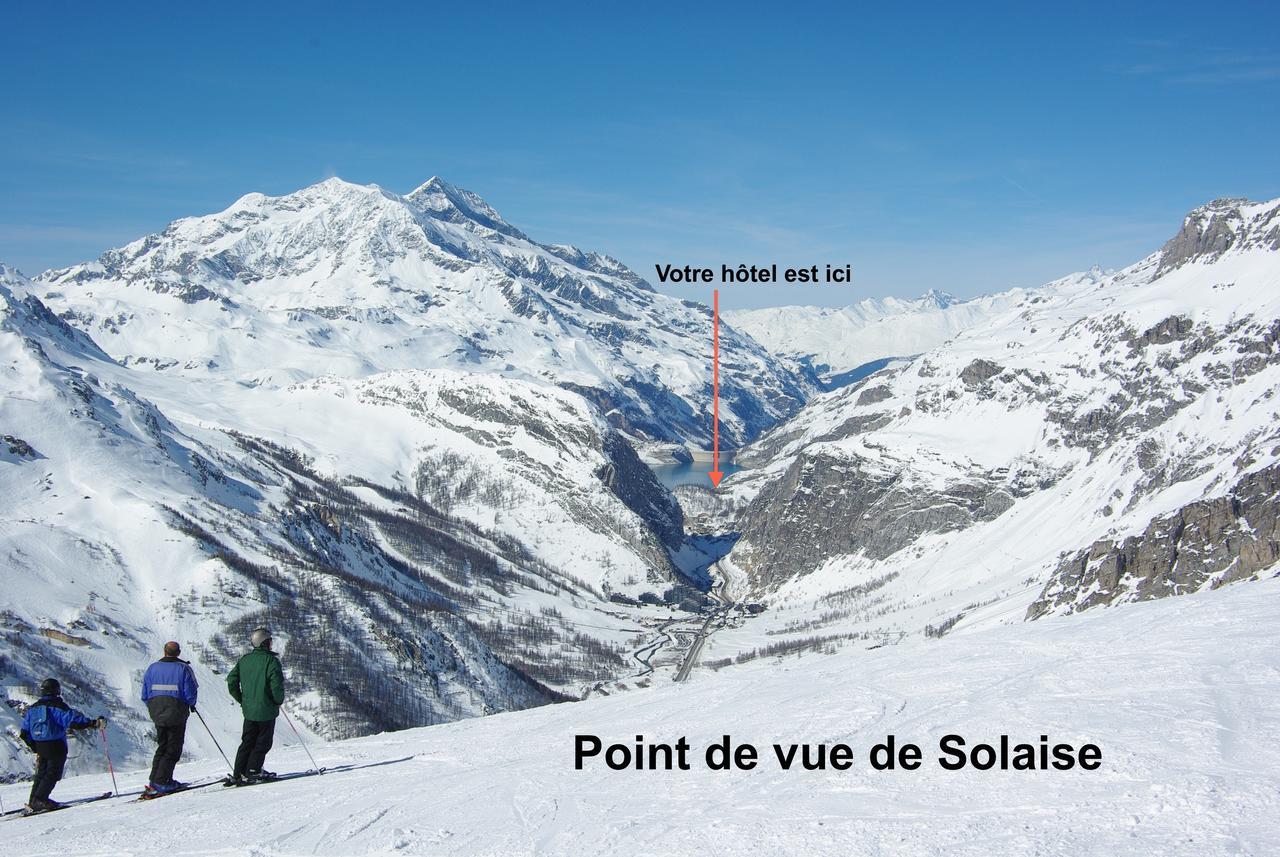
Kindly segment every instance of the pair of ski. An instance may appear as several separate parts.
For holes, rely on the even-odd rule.
[[[40,810],[35,810],[25,806],[17,809],[4,812],[0,816],[8,820],[41,815],[107,799],[114,796],[114,792],[106,792],[98,795],[62,802],[56,807]]]
[[[317,768],[299,772],[292,772],[258,779],[248,780],[237,783],[228,777],[219,781],[224,787],[246,787],[283,781],[322,774],[328,769],[326,768]]]
[[[325,772],[325,768],[311,769],[306,771],[281,774],[274,777],[240,783],[234,783],[227,777],[201,782],[164,792],[145,793],[134,802],[154,800],[169,796],[216,785],[221,785],[225,787],[245,787],[294,779],[321,774]]]
[[[0,813],[0,818],[11,820],[36,816],[97,802],[118,796],[112,792],[105,792],[98,795],[62,802],[57,807],[44,810],[35,810],[25,807]],[[165,793],[144,793],[130,802],[142,802],[209,787],[216,785],[233,786],[228,777],[194,783]],[[275,777],[242,784],[238,787],[245,787],[295,779],[323,774],[328,768],[318,768],[305,771],[286,773]]]
[[[148,801],[171,795],[204,788],[222,783],[223,779],[216,779],[189,784],[164,792],[150,791],[152,792],[145,791],[132,802],[137,802]]]

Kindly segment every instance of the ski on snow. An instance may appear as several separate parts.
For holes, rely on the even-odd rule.
[[[274,777],[256,780],[239,784],[234,783],[228,778],[221,781],[225,787],[236,788],[240,788],[266,784],[323,774],[329,769],[325,768],[318,768],[305,771],[281,774]]]
[[[41,815],[107,799],[115,796],[114,792],[106,792],[99,795],[67,801],[55,808],[44,810],[31,810],[28,806],[4,812],[2,816],[9,820]]]
[[[222,778],[192,784],[166,792],[160,793],[149,793],[145,792],[140,796],[136,798],[131,802],[141,802],[154,800],[169,796],[220,784],[224,782]]]
[[[0,818],[11,820],[41,815],[103,800],[118,796],[111,792],[106,792],[99,795],[67,801],[55,809],[33,811],[26,807],[0,813]],[[134,798],[131,802],[141,802],[154,800],[173,795],[221,784],[226,787],[234,787],[230,780],[225,778],[196,783],[164,794],[144,795]],[[327,772],[327,767],[304,771],[287,773],[271,778],[248,783],[236,787],[243,787],[259,785],[319,775]]]
[[[223,778],[201,782],[168,792],[152,794],[143,794],[132,802],[141,802],[154,800],[216,785],[231,787],[235,786],[229,778]],[[245,783],[238,787],[250,786],[315,775],[323,773],[328,769],[323,768],[319,769],[311,769],[301,772],[293,772],[279,775],[273,778]]]

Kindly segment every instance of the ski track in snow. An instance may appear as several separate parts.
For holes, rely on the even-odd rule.
[[[1280,661],[1271,630],[1280,620],[1280,582],[1274,578],[1217,591],[927,640],[916,637],[898,646],[752,664],[724,673],[698,673],[686,684],[313,747],[321,765],[353,767],[305,779],[238,790],[208,789],[142,804],[113,801],[0,825],[0,850],[7,855],[306,855],[748,855],[809,854],[928,855],[1264,855],[1280,849],[1280,715],[1272,702]],[[1101,745],[1104,763],[1096,772],[945,771],[936,764],[937,740],[952,732],[971,742],[1038,739]],[[573,770],[573,735],[596,734],[605,742],[689,738],[691,771],[610,771],[597,759]],[[774,742],[849,742],[856,762],[848,772],[781,771],[769,746]],[[702,749],[725,733],[760,748],[757,770],[713,773],[701,764]],[[889,734],[920,744],[925,762],[918,771],[875,772],[866,764],[866,750]],[[56,794],[68,799],[109,787],[106,774],[65,780]],[[300,747],[276,749],[268,763],[281,772],[309,767]],[[214,776],[219,765],[209,760],[182,764],[181,777]],[[9,808],[25,797],[25,783],[0,787]],[[121,786],[128,790],[143,774],[121,772]]]

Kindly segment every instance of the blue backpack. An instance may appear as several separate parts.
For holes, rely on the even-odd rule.
[[[87,725],[93,722],[88,717],[65,706],[65,702],[59,705],[41,700],[26,710],[21,728],[30,735],[33,741],[56,741],[65,739],[69,727],[73,725]]]

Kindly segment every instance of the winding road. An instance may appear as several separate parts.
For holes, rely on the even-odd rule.
[[[681,616],[672,616],[653,626],[654,636],[630,655],[641,668],[629,680],[642,680],[652,676],[660,670],[674,669],[673,682],[685,682],[697,664],[706,641],[712,634],[728,625],[736,613],[740,613],[735,595],[739,582],[732,570],[724,568],[717,560],[709,569],[719,581],[708,594],[715,603],[703,612]],[[597,682],[587,693],[609,694],[609,686],[616,682]]]
[[[709,635],[727,624],[729,616],[736,606],[733,594],[737,580],[718,560],[711,569],[719,581],[711,593],[720,605],[709,613],[689,647],[674,679],[675,683],[686,681],[699,658],[704,644]]]

